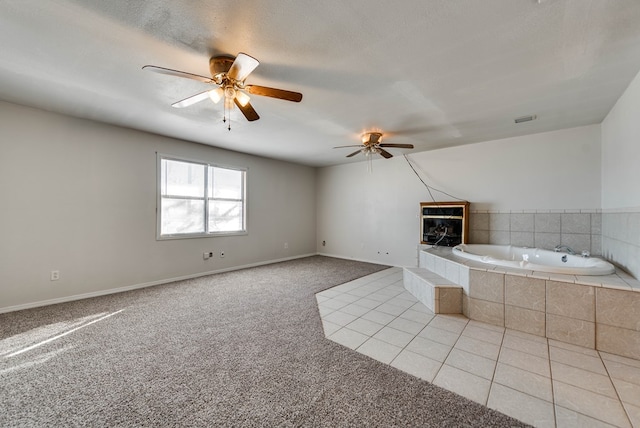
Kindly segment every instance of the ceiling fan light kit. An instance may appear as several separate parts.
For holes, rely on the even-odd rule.
[[[176,108],[184,108],[209,98],[216,104],[223,99],[225,112],[223,122],[227,122],[226,111],[232,109],[235,104],[248,121],[257,121],[260,117],[250,103],[250,97],[247,93],[295,102],[300,102],[302,98],[302,93],[255,85],[246,85],[244,80],[260,65],[258,60],[244,53],[239,53],[236,57],[224,56],[217,56],[210,58],[209,65],[211,77],[203,76],[187,72],[150,65],[146,65],[141,68],[158,73],[187,78],[209,84],[216,84],[218,88],[193,95],[171,105]]]

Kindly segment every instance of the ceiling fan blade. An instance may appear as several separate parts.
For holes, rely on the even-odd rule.
[[[364,146],[360,145],[346,145],[342,146],[337,146],[332,148],[339,148],[356,147],[361,147],[361,148]]]
[[[249,85],[244,88],[250,93],[257,95],[264,96],[286,100],[296,102],[300,102],[303,96],[301,93],[279,89],[261,86],[253,85]]]
[[[239,102],[237,98],[234,98],[235,105],[238,107],[248,121],[254,121],[259,119],[260,117],[251,105],[251,104],[247,102],[244,106]]]
[[[393,157],[393,155],[385,150],[383,149],[379,149],[382,156],[387,159]]]
[[[199,93],[172,104],[172,107],[177,108],[184,108],[209,98],[209,91],[204,91],[206,92]]]
[[[361,152],[361,150],[358,150],[346,156],[347,157],[351,157]]]
[[[379,147],[384,147],[401,148],[412,149],[415,147],[411,144],[399,144],[387,143],[386,143],[379,144]]]
[[[248,76],[259,64],[258,60],[248,55],[243,53],[239,53],[236,57],[227,74],[228,77],[237,81],[244,81]]]
[[[141,68],[144,70],[148,70],[157,73],[169,75],[178,77],[187,78],[205,83],[215,83],[211,78],[195,74],[177,70],[161,67],[150,65],[146,65]]]

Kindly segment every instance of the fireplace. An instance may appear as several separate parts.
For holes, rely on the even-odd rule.
[[[444,246],[454,246],[468,241],[468,220],[469,202],[463,201],[458,201],[454,202],[424,202],[420,203],[421,215],[421,243],[424,244]]]

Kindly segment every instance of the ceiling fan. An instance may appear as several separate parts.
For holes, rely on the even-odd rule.
[[[415,147],[411,144],[403,144],[381,143],[383,134],[380,132],[367,132],[362,135],[362,144],[358,145],[354,145],[338,146],[333,148],[359,147],[358,150],[346,156],[347,157],[351,157],[361,152],[368,156],[375,154],[379,154],[387,159],[394,156],[383,148],[399,148],[412,149]]]
[[[196,80],[204,83],[216,85],[218,87],[191,96],[171,104],[176,108],[184,108],[209,98],[215,103],[224,100],[225,118],[222,120],[226,122],[226,111],[231,109],[235,103],[248,121],[254,121],[260,118],[249,102],[250,98],[248,94],[264,96],[295,102],[300,102],[303,97],[301,93],[262,86],[245,84],[245,80],[249,75],[259,64],[258,60],[244,53],[239,53],[235,58],[230,56],[219,56],[211,57],[209,63],[211,77],[202,76],[197,74],[151,65],[146,65],[141,68],[158,73]]]

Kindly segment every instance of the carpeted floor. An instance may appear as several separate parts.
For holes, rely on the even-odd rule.
[[[0,315],[0,426],[204,426],[382,426],[489,427],[523,426],[519,422],[327,340],[323,333],[314,293],[385,268],[383,266],[318,256],[313,257],[221,274],[97,298]]]

